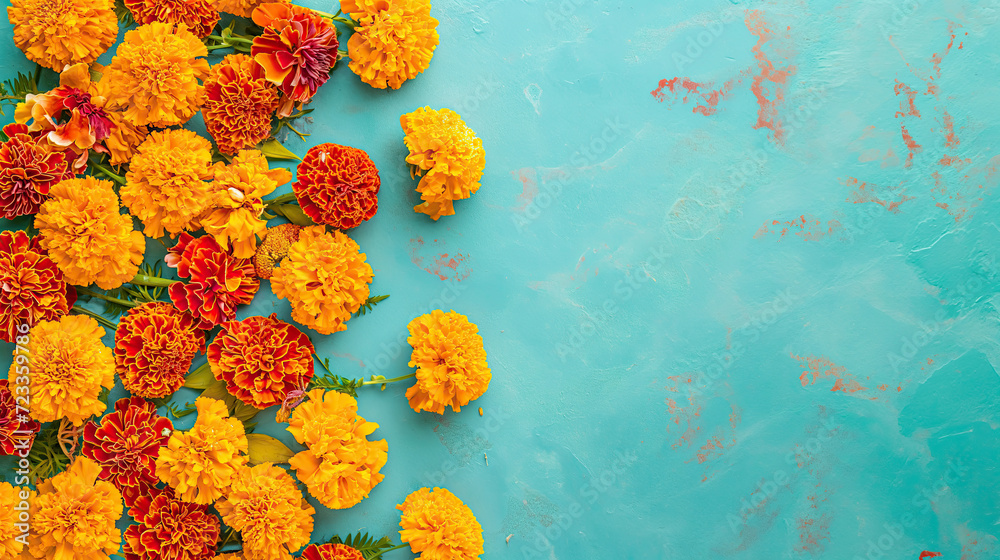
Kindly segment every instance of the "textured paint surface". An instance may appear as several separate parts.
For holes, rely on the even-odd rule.
[[[407,373],[406,323],[416,315],[440,307],[461,311],[480,326],[495,376],[487,395],[457,415],[414,414],[404,403],[405,386],[363,393],[360,411],[390,443],[386,480],[352,510],[318,515],[315,539],[355,529],[394,534],[398,517],[392,507],[421,485],[445,485],[470,505],[484,527],[486,558],[838,559],[987,560],[999,558],[1000,406],[998,167],[999,160],[1000,4],[993,0],[915,1],[439,0],[433,4],[442,40],[429,71],[397,91],[374,91],[341,68],[316,98],[308,143],[291,138],[287,146],[301,155],[310,144],[333,141],[369,151],[383,175],[379,214],[352,232],[375,269],[374,293],[392,293],[371,315],[351,321],[346,332],[314,338],[341,375]],[[399,115],[424,105],[455,108],[484,140],[488,166],[481,191],[436,224],[410,210],[418,200],[405,165]],[[267,286],[242,316],[289,312],[287,302],[269,297]],[[8,38],[1,46],[4,75],[27,66]],[[266,415],[260,429],[293,443]],[[396,551],[387,560],[412,557]]]

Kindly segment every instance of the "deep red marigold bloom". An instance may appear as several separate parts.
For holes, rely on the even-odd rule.
[[[169,295],[178,309],[190,313],[199,321],[199,328],[210,329],[223,322],[235,319],[236,305],[250,303],[259,288],[260,281],[249,259],[237,259],[228,252],[211,236],[195,238],[184,232],[165,258],[166,265],[176,269],[179,276],[188,279],[187,283],[178,282],[169,286]]]
[[[46,200],[51,186],[74,176],[69,167],[66,154],[55,150],[45,139],[44,133],[39,132],[33,133],[29,132],[28,126],[23,124],[9,124],[3,128],[3,133],[10,139],[0,144],[0,216],[9,219],[19,216],[37,213],[42,202]]]
[[[206,101],[202,111],[207,130],[224,154],[232,155],[245,148],[251,148],[270,136],[272,117],[278,106],[278,93],[276,87],[267,80],[263,68],[249,56],[241,54],[231,54],[210,69],[209,76],[205,81]]]
[[[199,351],[204,351],[205,334],[199,327],[199,321],[187,313],[183,313],[167,302],[148,302],[131,309],[120,321],[116,330],[114,352],[117,372],[126,390],[135,395],[147,398],[161,398],[171,395],[182,386],[193,359]]]
[[[43,320],[51,321],[66,315],[76,300],[76,291],[67,285],[63,274],[40,246],[37,238],[31,239],[22,231],[0,231],[0,310],[0,340],[13,343],[19,333],[19,325],[26,324],[30,327]]]
[[[303,103],[309,102],[318,89],[329,79],[330,71],[337,59],[339,43],[334,25],[309,9],[289,4],[269,3],[257,7],[252,14],[253,21],[264,29],[263,35],[254,38],[250,53],[265,71],[268,80],[275,84],[292,101]],[[291,109],[290,105],[283,107],[282,116],[290,115]]]
[[[365,560],[360,551],[345,544],[326,544],[310,544],[303,552],[300,557],[301,560]]]
[[[189,30],[199,38],[207,37],[220,19],[220,13],[206,0],[124,0],[124,4],[139,24],[145,24],[155,22],[186,24]]]
[[[290,391],[304,388],[312,378],[314,373],[313,355],[314,348],[308,336],[291,324],[277,319],[273,313],[270,317],[255,316],[239,321],[226,322],[220,325],[222,329],[209,346],[207,351],[208,361],[215,377],[226,382],[228,392],[248,405],[261,409],[282,403]]]
[[[210,560],[214,558],[220,531],[220,523],[218,517],[208,511],[210,504],[195,504],[179,500],[171,488],[155,489],[137,499],[129,512],[137,523],[126,528],[123,546],[126,560]]]
[[[20,421],[24,418],[17,410],[17,403],[10,388],[8,380],[0,380],[0,455],[6,456],[13,455],[18,451],[31,448],[35,435],[39,432],[41,426],[39,422],[29,419],[25,422]],[[14,380],[17,364],[12,365],[10,377]]]
[[[326,143],[311,147],[297,169],[297,179],[293,186],[293,190],[305,214],[317,223],[327,224],[339,229],[353,228],[374,216],[378,206],[377,196],[380,188],[380,179],[377,168],[365,151],[356,148],[330,143]]]
[[[111,482],[121,493],[126,505],[131,506],[142,496],[152,491],[158,481],[155,472],[155,463],[160,447],[166,443],[173,429],[172,421],[157,414],[155,406],[142,398],[134,396],[128,399],[121,399],[116,402],[114,411],[104,416],[98,425],[91,421],[84,428],[82,454],[100,464],[102,469],[98,478]]]

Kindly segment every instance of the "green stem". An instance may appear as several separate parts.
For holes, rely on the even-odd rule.
[[[120,305],[131,308],[137,307],[140,303],[124,300],[89,290],[85,288],[77,287],[76,291],[82,294],[97,298]]]
[[[123,177],[114,173],[109,169],[101,164],[91,160],[90,165],[112,180],[120,185],[124,186],[126,183],[126,179]]]
[[[129,282],[133,284],[151,287],[168,287],[179,280],[164,279],[155,276],[151,276],[143,274],[138,274]]]
[[[378,560],[384,553],[389,552],[403,548],[407,546],[407,543],[403,543],[388,549],[386,549],[371,557],[369,560]]]
[[[34,76],[34,81],[36,88],[40,85],[39,83],[41,76],[43,68],[40,64],[36,63],[36,66]]]
[[[117,329],[117,325],[101,315],[82,307],[78,305],[73,305],[72,310],[82,314],[87,315],[95,319],[101,325],[112,330],[113,331]]]
[[[277,205],[285,204],[297,201],[296,197],[294,193],[285,193],[287,194],[280,195],[272,199],[266,200],[263,201],[266,207],[269,207]]]
[[[416,373],[412,373],[407,375],[394,378],[386,379],[375,379],[368,381],[364,381],[361,385],[383,385],[389,383],[400,381],[408,379],[415,377]]]

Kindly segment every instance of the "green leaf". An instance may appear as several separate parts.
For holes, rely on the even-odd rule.
[[[200,396],[222,400],[226,404],[230,417],[238,419],[243,424],[246,431],[252,430],[252,425],[247,424],[261,411],[250,405],[245,404],[227,391],[227,385],[225,381],[217,380],[206,388]]]
[[[362,316],[371,311],[373,307],[390,296],[387,294],[384,295],[369,297],[366,300],[361,306],[357,312],[355,312],[354,316]]]
[[[191,414],[196,411],[196,407],[191,403],[185,403],[183,408],[179,408],[173,403],[167,403],[166,406],[170,414],[176,419],[178,419]]]
[[[195,389],[206,389],[217,381],[212,372],[210,365],[207,362],[186,376],[184,387]]]
[[[23,74],[18,72],[17,77],[6,80],[0,84],[0,96],[4,97],[0,106],[0,114],[5,114],[3,111],[3,105],[15,106],[20,102],[24,101],[25,95],[38,93],[37,82],[35,77]]]
[[[334,374],[330,374],[325,376],[314,377],[310,383],[309,388],[319,388],[327,390],[332,390],[348,394],[353,397],[357,398],[357,389],[363,385],[364,379],[354,379],[338,376]]]
[[[137,24],[131,12],[124,4],[124,0],[116,0],[115,5],[115,11],[119,24],[127,27]]]
[[[350,534],[343,538],[338,535],[333,536],[328,542],[331,544],[344,544],[358,550],[366,560],[380,556],[384,552],[395,547],[388,537],[383,536],[377,540],[366,533],[359,532],[351,536]]]
[[[63,452],[58,442],[58,421],[47,427],[43,428],[35,438],[28,456],[29,466],[29,472],[32,482],[42,479],[47,479],[63,471],[68,467],[70,460]]]
[[[301,158],[286,148],[276,139],[273,138],[258,145],[258,149],[269,159],[280,160],[296,160],[301,161]]]
[[[291,457],[296,454],[292,450],[279,440],[269,435],[252,433],[247,435],[248,443],[248,451],[249,461],[251,465],[257,465],[263,463],[276,463],[280,464],[287,463]]]
[[[284,217],[294,224],[305,227],[316,225],[311,218],[306,215],[298,204],[275,204],[269,206],[268,209],[276,214]]]

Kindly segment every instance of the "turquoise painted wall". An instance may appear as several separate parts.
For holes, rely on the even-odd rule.
[[[342,375],[406,373],[405,326],[412,317],[438,307],[460,311],[481,327],[494,375],[488,394],[459,414],[415,414],[405,405],[404,386],[363,393],[360,409],[390,444],[384,482],[357,508],[318,514],[314,539],[359,529],[399,536],[394,506],[420,486],[446,485],[472,508],[484,527],[486,558],[602,558],[723,559],[800,558],[917,560],[924,550],[948,560],[998,559],[1000,394],[998,329],[1000,113],[996,109],[1000,79],[1000,5],[994,0],[840,1],[440,0],[433,5],[442,41],[429,70],[396,92],[373,91],[342,67],[316,97],[308,142],[292,138],[285,144],[300,155],[312,144],[330,141],[364,148],[379,166],[384,180],[378,216],[351,232],[375,269],[373,292],[393,295],[369,316],[349,322],[347,332],[312,338]],[[425,105],[455,108],[484,141],[488,163],[481,191],[436,224],[410,210],[418,199],[406,170],[399,115]],[[290,311],[264,288],[240,317]],[[29,66],[9,39],[0,43],[4,77]],[[260,429],[295,443],[269,420]],[[329,1],[302,3],[329,11]],[[387,560],[413,557],[399,550]]]

